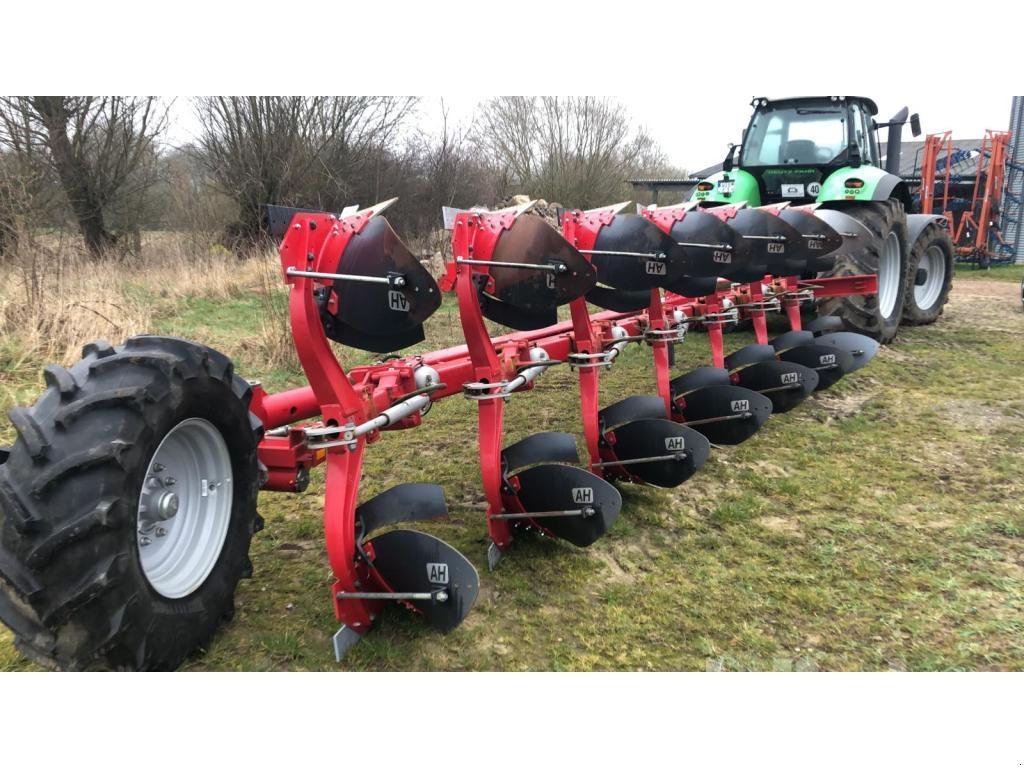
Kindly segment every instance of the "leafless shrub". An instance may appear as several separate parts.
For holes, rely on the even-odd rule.
[[[416,102],[410,98],[359,96],[332,97],[212,97],[198,99],[195,105],[204,129],[198,146],[199,156],[221,188],[238,206],[238,219],[229,233],[234,244],[245,247],[259,241],[262,236],[262,206],[273,203],[338,210],[364,193],[375,198],[381,189],[381,149],[393,143],[398,131]]]
[[[400,152],[393,152],[385,179],[387,191],[381,195],[401,197],[401,204],[389,212],[389,217],[402,234],[420,251],[446,253],[449,239],[440,228],[442,206],[466,208],[476,205],[493,205],[500,201],[502,192],[491,166],[470,139],[470,128],[451,124],[442,103],[442,121],[438,134],[416,132],[409,137]]]

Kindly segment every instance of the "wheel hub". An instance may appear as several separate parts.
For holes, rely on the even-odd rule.
[[[174,492],[166,492],[161,497],[157,505],[157,510],[160,520],[166,520],[170,519],[176,515],[179,509],[180,504],[179,497]]]
[[[139,498],[138,511],[138,551],[143,571],[151,585],[158,593],[169,598],[182,598],[198,589],[212,570],[219,557],[226,538],[232,503],[232,471],[229,451],[219,431],[206,419],[193,418],[180,422],[164,438],[151,459]]]
[[[914,301],[921,310],[930,310],[941,296],[946,277],[946,264],[943,252],[939,246],[931,245],[925,250],[918,264],[918,269],[924,272],[924,279],[917,282],[921,283],[914,286]]]

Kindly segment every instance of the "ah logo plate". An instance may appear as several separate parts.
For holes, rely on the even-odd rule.
[[[680,452],[685,450],[685,441],[683,436],[674,436],[672,437],[666,437],[664,440],[666,450],[672,452]]]
[[[594,490],[590,487],[580,487],[578,488],[573,488],[572,493],[573,503],[578,504],[592,504],[594,499]]]
[[[428,580],[431,584],[440,585],[448,585],[449,581],[449,572],[447,563],[426,563]]]

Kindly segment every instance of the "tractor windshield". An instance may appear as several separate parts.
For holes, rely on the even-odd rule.
[[[741,159],[741,166],[816,165],[829,164],[842,161],[846,154],[848,144],[847,109],[837,106],[795,107],[773,108],[756,112],[746,134]]]

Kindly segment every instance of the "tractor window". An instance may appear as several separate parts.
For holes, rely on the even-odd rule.
[[[851,107],[855,136],[855,140],[860,150],[862,161],[869,164],[877,164],[877,158],[875,158],[874,146],[871,141],[871,135],[868,126],[869,118],[864,112],[858,104],[852,102]]]
[[[844,108],[828,106],[771,109],[756,114],[749,128],[741,159],[741,166],[769,166],[799,164],[818,165],[830,163],[843,153],[847,144],[846,113]]]

